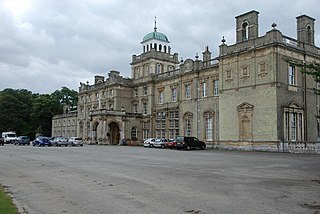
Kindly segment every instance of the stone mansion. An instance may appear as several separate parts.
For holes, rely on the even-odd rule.
[[[54,116],[52,123],[52,135],[69,137],[76,136],[81,137],[87,144],[119,144],[120,140],[127,139],[134,143],[140,143],[147,138],[174,138],[178,136],[195,136],[199,139],[216,148],[232,148],[269,151],[283,151],[288,149],[290,144],[302,143],[305,147],[310,143],[317,142],[319,133],[319,96],[314,94],[314,88],[318,87],[313,78],[300,72],[299,68],[287,62],[308,63],[320,61],[320,49],[315,46],[315,19],[305,15],[296,16],[297,26],[297,39],[286,36],[272,24],[271,29],[262,36],[259,36],[258,11],[251,11],[236,17],[236,43],[228,46],[223,38],[219,47],[219,56],[212,57],[209,48],[205,47],[201,57],[197,55],[194,59],[178,60],[178,53],[171,53],[170,43],[166,35],[157,31],[156,24],[152,32],[142,38],[142,53],[132,56],[131,67],[131,78],[125,78],[117,71],[110,71],[107,77],[95,76],[93,85],[80,82],[77,111]]]

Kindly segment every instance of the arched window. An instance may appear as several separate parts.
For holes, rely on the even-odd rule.
[[[248,27],[249,27],[247,22],[244,22],[242,25],[242,40],[245,41],[249,39],[248,36],[249,36],[248,31]]]
[[[147,45],[147,51],[149,51],[149,45]]]
[[[154,43],[154,48],[157,52],[157,45],[158,44]]]
[[[159,44],[159,49],[160,53],[162,50],[162,46],[163,45]]]
[[[168,47],[164,46],[164,52],[167,53],[167,48]]]
[[[145,53],[145,46],[143,46],[143,53]]]
[[[307,28],[307,41],[308,43],[312,43],[312,30],[310,25],[308,25]]]

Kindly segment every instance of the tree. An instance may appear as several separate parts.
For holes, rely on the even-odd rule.
[[[58,90],[55,91],[52,95],[58,100],[60,104],[65,105],[67,105],[71,107],[69,108],[75,109],[77,108],[78,94],[79,93],[66,87],[62,87],[62,89]]]
[[[9,130],[15,131],[20,135],[26,135],[30,133],[33,129],[31,124],[29,123],[30,119],[30,114],[33,100],[33,96],[31,92],[26,90],[20,90],[6,89],[0,92],[0,132],[7,131],[11,131]]]
[[[32,118],[34,124],[35,130],[36,133],[40,133],[46,136],[51,136],[52,120],[52,118],[54,115],[62,113],[62,106],[58,101],[55,96],[46,94],[42,94],[44,95],[39,95],[34,101],[32,108],[31,118]]]
[[[315,62],[311,63],[299,63],[291,61],[289,61],[289,64],[293,65],[297,67],[301,68],[301,72],[312,76],[317,84],[320,84],[320,63]],[[318,95],[320,95],[320,89],[318,88],[314,88],[315,93]]]

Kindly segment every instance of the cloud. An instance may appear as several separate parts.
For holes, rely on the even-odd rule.
[[[241,1],[217,1],[205,0],[201,1],[181,0],[162,1],[158,0],[58,0],[23,0],[27,4],[18,11],[14,12],[14,5],[8,6],[4,0],[0,1],[0,69],[1,75],[0,90],[7,88],[25,88],[35,93],[50,93],[64,86],[77,90],[80,81],[88,81],[92,83],[94,75],[107,75],[109,70],[119,70],[123,76],[130,77],[131,72],[130,65],[132,54],[140,54],[142,50],[140,43],[144,35],[152,31],[154,26],[154,16],[157,16],[157,26],[159,31],[167,35],[171,43],[172,51],[178,53],[180,58],[194,58],[197,52],[199,56],[208,44],[215,58],[218,54],[218,47],[221,43],[222,35],[226,39],[228,45],[235,43],[235,16],[253,10],[259,11],[259,32],[261,36],[271,29],[272,22],[278,23],[278,28],[283,34],[296,38],[296,16],[303,14],[316,18],[320,4],[317,0],[277,1],[273,0],[265,1],[255,1],[251,0]],[[316,45],[320,39],[318,30],[320,25],[316,22]]]

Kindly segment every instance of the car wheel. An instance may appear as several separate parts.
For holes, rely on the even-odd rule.
[[[150,148],[153,148],[154,147],[151,143],[150,146]]]
[[[205,146],[203,144],[201,147],[201,150],[204,150],[205,148]]]
[[[166,147],[163,145],[161,145],[161,148],[164,149]]]
[[[67,144],[64,146],[67,147],[69,145]]]
[[[186,148],[187,151],[188,149],[188,151],[192,148],[188,145]]]

